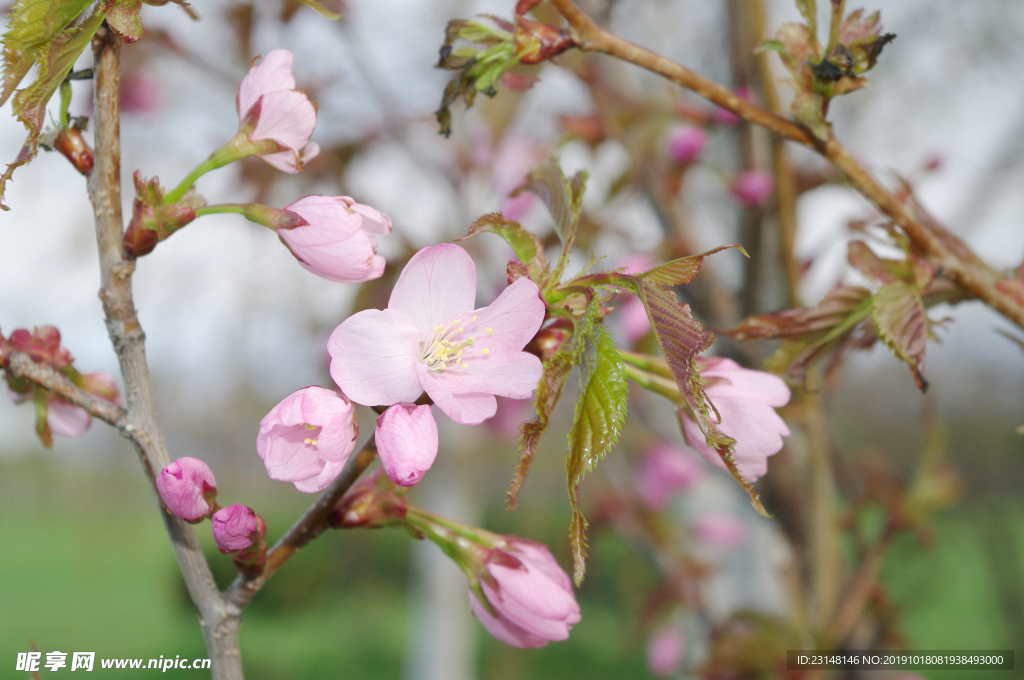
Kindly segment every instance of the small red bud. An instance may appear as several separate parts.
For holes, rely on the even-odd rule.
[[[551,25],[532,21],[518,16],[514,41],[516,54],[524,64],[531,64],[543,62],[575,46],[575,42],[568,30]]]
[[[63,128],[57,135],[54,141],[54,148],[64,155],[82,175],[89,176],[94,166],[94,153],[85,140],[78,128],[72,126]]]

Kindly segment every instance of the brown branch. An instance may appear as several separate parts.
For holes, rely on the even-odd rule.
[[[239,609],[243,609],[251,599],[292,555],[322,533],[327,527],[327,517],[344,495],[377,455],[372,434],[358,454],[351,458],[341,473],[268,552],[266,561],[260,573],[254,577],[239,575],[225,593],[225,597]]]
[[[836,167],[851,185],[898,225],[914,243],[941,267],[945,276],[1019,326],[1024,329],[1024,304],[997,288],[998,275],[973,255],[965,257],[947,247],[939,236],[914,215],[894,194],[886,189],[862,167],[832,134],[825,140],[818,139],[803,127],[753,103],[746,101],[724,87],[658,54],[602,30],[571,0],[550,0],[568,22],[575,43],[581,50],[601,52],[654,72],[755,124],[763,127],[781,136],[816,150]]]
[[[119,406],[83,390],[74,384],[62,373],[46,365],[34,362],[29,355],[15,351],[9,354],[9,363],[6,367],[8,374],[14,378],[27,380],[45,388],[59,398],[72,404],[84,408],[93,416],[117,428],[131,439],[131,434],[125,430],[127,412]]]
[[[170,459],[157,419],[144,345],[145,337],[134,308],[131,285],[134,263],[123,258],[123,219],[121,214],[119,116],[120,38],[104,25],[93,38],[94,68],[95,166],[87,184],[95,218],[101,273],[100,297],[105,311],[107,329],[119,361],[124,384],[127,407],[122,430],[131,440],[151,484],[188,592],[197,609],[215,680],[243,680],[238,644],[240,611],[230,605],[219,593],[192,526],[166,512],[155,488],[155,473],[168,464]]]

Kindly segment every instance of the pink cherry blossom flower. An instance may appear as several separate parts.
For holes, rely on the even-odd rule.
[[[334,197],[315,195],[305,197],[287,206],[285,210],[300,216],[305,223],[291,228],[277,227],[278,236],[305,269],[324,278],[345,283],[359,283],[380,277],[386,264],[385,259],[375,254],[377,235],[390,233],[393,225],[388,217],[371,207],[357,203],[348,196]]]
[[[316,123],[316,109],[305,94],[295,90],[295,80],[291,72],[293,54],[287,50],[279,49],[271,52],[257,65],[252,67],[240,85],[235,99],[240,121],[240,129],[256,123],[248,135],[249,141],[272,140],[284,149],[278,152],[258,155],[279,170],[289,173],[300,172],[303,163],[319,154],[319,145],[308,142]]]
[[[746,541],[748,533],[747,527],[743,520],[733,514],[707,514],[696,519],[692,525],[694,535],[701,541],[725,548],[735,548],[741,545]]]
[[[498,640],[519,648],[533,648],[545,646],[549,641],[567,640],[571,627],[580,621],[580,612],[570,580],[545,545],[510,536],[508,549],[493,549],[479,573],[480,588],[496,614],[491,613],[480,601],[474,591],[470,590],[470,603],[472,610],[486,630]]]
[[[692,126],[678,126],[669,131],[667,138],[668,155],[677,163],[681,165],[688,165],[699,159],[708,144],[708,136],[704,129]]]
[[[383,468],[391,481],[402,486],[414,486],[435,460],[439,446],[437,426],[429,405],[417,405],[409,403],[398,403],[387,409],[377,420],[375,439],[378,454]]]
[[[357,432],[354,417],[354,405],[341,393],[320,387],[312,386],[301,389],[284,399],[262,419],[257,440],[257,451],[265,464],[269,477],[274,480],[292,482],[299,491],[312,493],[325,489],[343,469],[353,449]]]
[[[773,408],[785,405],[790,397],[790,390],[781,379],[766,372],[742,368],[731,359],[713,358],[703,362],[706,367],[700,370],[700,374],[709,384],[704,389],[721,416],[720,430],[736,440],[734,456],[741,475],[750,482],[767,473],[767,458],[781,450],[783,436],[789,436],[789,429]],[[696,422],[689,417],[683,417],[682,423],[687,442],[711,463],[721,468],[727,469],[717,452],[708,446]]]
[[[546,311],[535,283],[522,277],[506,288],[492,305],[474,310],[476,271],[472,258],[458,245],[442,244],[420,250],[410,259],[394,288],[386,310],[364,310],[346,319],[332,334],[327,345],[332,358],[330,372],[335,381],[353,401],[366,405],[389,405],[401,402],[414,402],[424,390],[444,413],[460,424],[477,424],[496,414],[496,395],[520,399],[531,397],[543,372],[539,358],[522,350],[538,331]]]
[[[774,180],[771,174],[760,170],[749,170],[741,173],[733,179],[730,189],[735,199],[745,206],[751,207],[761,204],[774,192]]]
[[[215,512],[211,519],[212,531],[218,550],[226,554],[247,550],[259,543],[260,539],[265,532],[265,527],[261,517],[250,508],[240,504],[232,504]]]
[[[665,508],[669,501],[673,492],[679,490],[684,491],[690,489],[704,474],[703,464],[691,453],[678,446],[664,442],[660,442],[647,451],[643,461],[636,474],[636,486],[640,496],[651,509],[658,510]]]
[[[651,637],[648,643],[646,656],[648,667],[652,674],[659,676],[670,676],[677,672],[684,658],[686,649],[686,641],[683,633],[676,625],[669,625],[661,630]]]
[[[210,515],[215,508],[216,486],[214,475],[206,463],[201,460],[190,457],[182,457],[163,468],[156,480],[157,489],[168,511],[172,514],[190,523],[198,523]]]

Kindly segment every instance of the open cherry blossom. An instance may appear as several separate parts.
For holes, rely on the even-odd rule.
[[[736,440],[734,455],[741,475],[750,482],[767,473],[767,458],[782,449],[782,437],[790,434],[788,427],[774,409],[786,404],[790,397],[790,390],[780,378],[765,372],[743,368],[730,359],[712,358],[703,360],[704,368],[700,369],[701,376],[708,384],[705,389],[721,416],[720,431]],[[684,433],[689,444],[710,462],[722,469],[726,468],[718,453],[707,445],[704,435],[695,421],[685,416],[682,423]]]
[[[272,140],[285,149],[275,153],[259,154],[260,158],[282,171],[289,173],[300,172],[302,162],[308,161],[319,153],[319,145],[308,142],[316,123],[316,109],[305,94],[295,90],[296,83],[291,71],[293,55],[289,50],[279,49],[271,52],[257,65],[252,67],[241,83],[236,96],[236,101],[241,129],[256,122],[248,136],[248,141]]]
[[[535,284],[526,278],[517,279],[489,306],[473,310],[476,291],[476,267],[468,253],[458,245],[443,244],[422,249],[410,259],[394,288],[386,310],[365,310],[346,319],[332,334],[328,343],[331,375],[349,398],[364,405],[390,405],[401,402],[414,402],[424,390],[447,416],[461,424],[477,424],[496,414],[496,395],[520,399],[531,397],[543,372],[539,358],[521,350],[534,337],[544,318],[545,308]]]

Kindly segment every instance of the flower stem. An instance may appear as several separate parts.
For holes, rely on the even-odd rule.
[[[165,195],[164,200],[165,205],[176,203],[194,184],[198,178],[209,172],[246,157],[261,154],[274,153],[280,150],[279,145],[272,140],[263,140],[253,141],[248,138],[247,130],[242,129],[189,173],[172,191]]]
[[[627,377],[635,382],[642,387],[662,396],[671,401],[673,404],[680,405],[685,404],[679,388],[673,380],[667,379],[655,374],[638,369],[626,362],[624,366]]]

